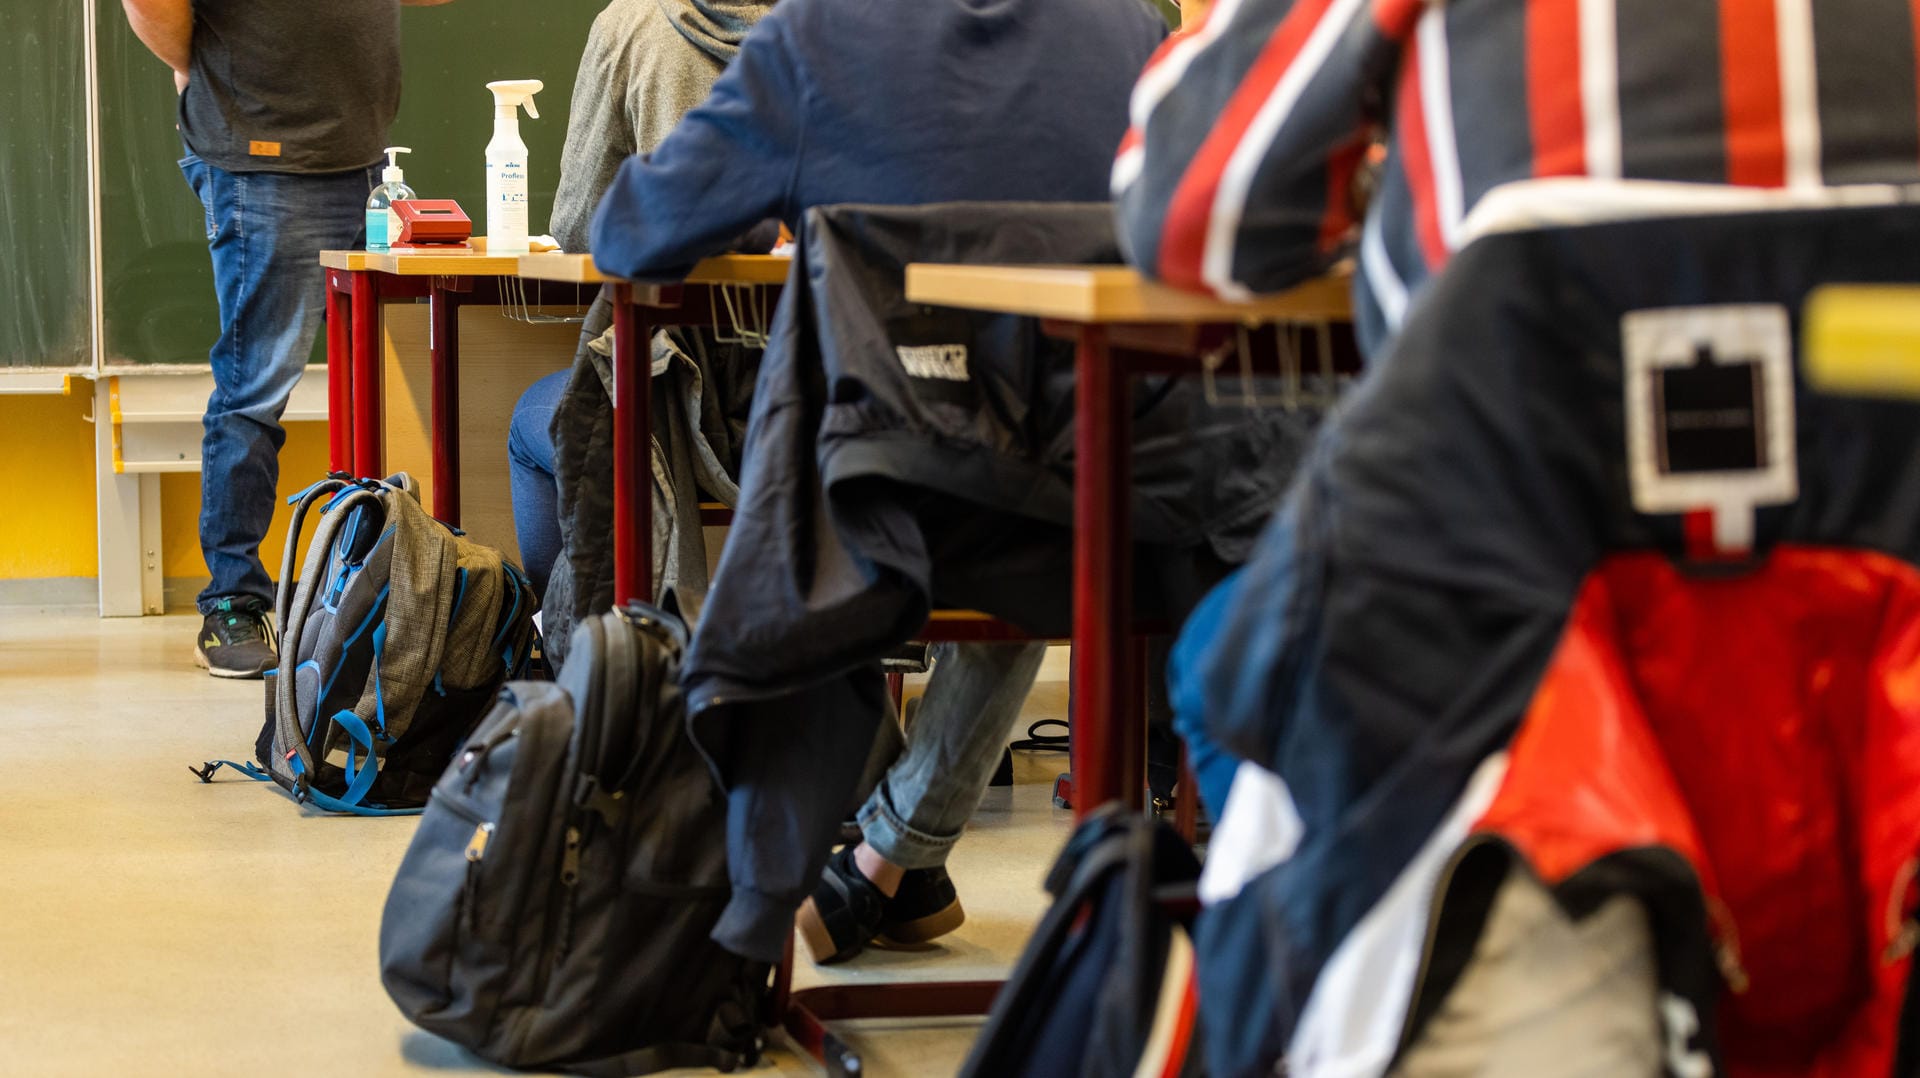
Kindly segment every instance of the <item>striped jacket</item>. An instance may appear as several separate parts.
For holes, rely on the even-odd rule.
[[[1399,325],[1411,297],[1463,242],[1467,214],[1498,185],[1536,177],[1583,176],[1778,187],[1920,180],[1920,91],[1915,78],[1920,2],[1894,0],[1219,0],[1207,19],[1162,46],[1139,79],[1113,179],[1123,244],[1135,265],[1171,284],[1230,297],[1276,290],[1322,272],[1359,247],[1357,294],[1364,338],[1376,343]],[[1354,178],[1375,138],[1384,136],[1387,152],[1361,226],[1354,207]]]

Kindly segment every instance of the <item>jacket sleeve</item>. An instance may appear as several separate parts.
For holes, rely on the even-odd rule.
[[[597,200],[610,184],[621,162],[636,150],[624,89],[632,80],[625,63],[626,51],[612,38],[606,26],[608,17],[605,12],[595,20],[578,70],[549,230],[564,250],[578,253],[588,249],[589,229]]]
[[[1174,285],[1233,298],[1279,290],[1323,272],[1345,254],[1356,230],[1350,192],[1374,122],[1380,119],[1379,92],[1424,6],[1423,0],[1218,0],[1209,16],[1195,28],[1169,39],[1149,62],[1132,95],[1129,129],[1117,158],[1113,180],[1119,236],[1130,260],[1145,273]]]
[[[651,154],[626,159],[594,217],[590,247],[602,272],[630,279],[680,280],[700,259],[728,250],[738,238],[769,216],[792,220],[790,209],[804,130],[804,83],[795,69],[785,32],[776,9],[747,36],[739,53],[702,104],[688,113]]]

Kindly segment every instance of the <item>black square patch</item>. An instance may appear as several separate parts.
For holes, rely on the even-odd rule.
[[[1709,345],[1698,346],[1692,365],[1668,368],[1654,373],[1655,413],[1659,471],[1664,474],[1753,471],[1765,467],[1767,436],[1761,363],[1756,359],[1731,359],[1715,356]]]

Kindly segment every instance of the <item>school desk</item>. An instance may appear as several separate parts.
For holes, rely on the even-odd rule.
[[[910,302],[1035,317],[1076,340],[1073,644],[1075,657],[1070,678],[1075,710],[1071,800],[1080,815],[1114,799],[1140,809],[1145,787],[1145,744],[1138,722],[1144,678],[1144,650],[1132,637],[1132,544],[1129,509],[1131,474],[1131,379],[1134,375],[1199,373],[1220,327],[1351,321],[1350,282],[1342,277],[1315,280],[1283,293],[1240,301],[1225,301],[1170,288],[1144,279],[1130,267],[912,264],[906,271],[906,295]]]
[[[425,297],[429,304],[430,446],[433,479],[431,513],[456,526],[461,521],[459,373],[459,309],[469,305],[581,305],[592,295],[579,289],[537,289],[533,296],[513,292],[519,255],[490,255],[481,250],[326,251],[319,258],[326,271],[328,383],[330,469],[360,476],[385,475],[385,396],[382,343],[382,305],[387,302]]]

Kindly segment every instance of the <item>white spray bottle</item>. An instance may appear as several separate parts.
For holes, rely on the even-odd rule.
[[[489,254],[519,254],[528,251],[528,220],[529,174],[528,151],[518,129],[518,108],[524,106],[530,118],[539,118],[532,96],[544,88],[539,80],[503,80],[486,84],[496,100],[493,136],[486,149],[486,228],[487,250]]]

